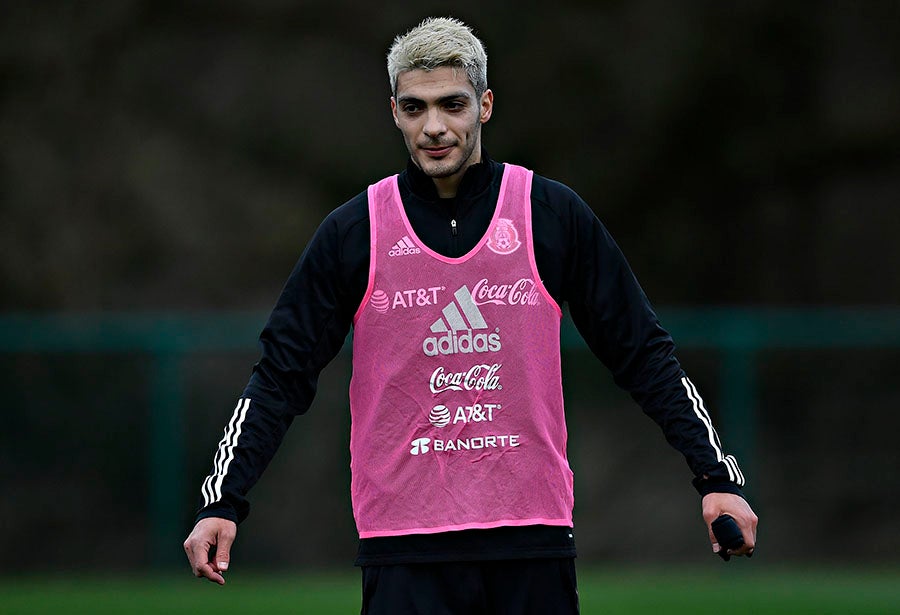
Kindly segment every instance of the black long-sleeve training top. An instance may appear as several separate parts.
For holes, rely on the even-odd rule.
[[[735,459],[723,451],[701,399],[675,357],[673,340],[660,324],[621,251],[589,206],[568,186],[534,174],[531,197],[536,264],[543,283],[560,306],[567,302],[574,323],[590,348],[621,386],[662,429],[668,442],[685,456],[699,493],[728,492],[740,495],[744,479]],[[250,511],[246,495],[273,457],[294,417],[307,411],[315,395],[320,371],[339,353],[367,287],[370,255],[370,232],[367,195],[364,191],[331,213],[320,226],[294,268],[260,337],[261,354],[217,451],[212,472],[203,483],[199,518],[223,517],[240,523]],[[398,178],[401,197],[408,217],[418,237],[433,250],[450,258],[467,254],[486,234],[498,197],[504,167],[482,152],[482,162],[467,169],[455,198],[439,199],[433,182],[410,161]],[[360,540],[358,565],[520,557],[562,557],[575,555],[572,529],[534,526]]]

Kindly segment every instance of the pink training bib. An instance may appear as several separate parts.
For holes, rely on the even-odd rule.
[[[443,257],[419,241],[403,209],[395,175],[369,187],[368,193],[371,230],[371,259],[368,289],[356,315],[353,340],[353,373],[350,389],[351,418],[351,497],[360,538],[538,524],[568,526],[572,525],[573,479],[566,457],[566,433],[560,370],[560,309],[537,276],[532,236],[530,195],[532,171],[506,164],[498,201],[487,233],[471,252],[460,258]]]

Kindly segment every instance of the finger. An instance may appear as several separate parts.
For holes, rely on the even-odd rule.
[[[757,533],[756,531],[758,520],[751,512],[750,517],[739,520],[739,526],[741,530],[744,542],[744,547],[740,550],[742,554],[751,553],[755,547]]]
[[[209,563],[212,568],[216,571],[224,574],[228,570],[230,563],[230,558],[228,554],[221,554],[217,551],[215,551],[211,554]]]
[[[739,556],[743,556],[745,555],[750,556],[753,552],[755,548],[755,544],[747,540],[747,535],[745,532],[744,537],[744,544],[738,549],[733,550],[729,550],[729,553]]]
[[[184,549],[192,570],[195,576],[198,576],[198,566],[206,560],[203,557],[200,548],[198,548],[198,542],[206,542],[204,541],[199,541],[192,535],[182,544]]]
[[[230,550],[236,536],[229,532],[224,531],[219,534],[214,557],[214,564],[217,570],[222,572],[227,571],[230,563]]]
[[[712,546],[712,550],[714,554],[718,554],[721,549],[720,545],[712,530],[711,525],[707,524],[708,533],[710,542]]]
[[[205,541],[198,540],[189,538],[183,545],[189,560],[192,569],[192,573],[198,578],[206,578],[217,583],[224,584],[224,579],[210,564],[208,560],[209,548],[209,544]]]
[[[218,571],[214,569],[213,565],[207,562],[208,563],[203,563],[198,566],[195,575],[199,578],[205,578],[220,585],[224,585],[225,581],[224,577]]]
[[[208,541],[194,538],[188,540],[185,544],[185,549],[192,567],[193,574],[198,578],[206,578],[212,581],[220,584],[224,584],[224,579],[217,569],[210,563],[210,553],[212,545]]]
[[[741,526],[742,536],[744,543],[739,549],[729,550],[728,552],[733,555],[740,556],[751,556],[755,548],[756,535],[754,526],[752,523],[747,526]]]

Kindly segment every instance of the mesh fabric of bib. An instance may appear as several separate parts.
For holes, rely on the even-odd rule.
[[[488,232],[468,254],[454,259],[437,254],[419,241],[403,209],[395,175],[368,187],[371,234],[371,258],[368,289],[354,319],[353,374],[350,389],[351,419],[351,492],[354,515],[361,538],[523,525],[572,525],[573,479],[566,457],[566,434],[560,368],[560,309],[539,279],[534,259],[530,196],[532,172],[514,165],[505,165],[498,201]]]

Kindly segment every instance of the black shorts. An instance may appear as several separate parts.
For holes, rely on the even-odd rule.
[[[536,559],[387,565],[362,567],[363,598],[361,615],[576,615],[579,611],[574,558]]]

